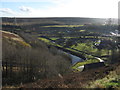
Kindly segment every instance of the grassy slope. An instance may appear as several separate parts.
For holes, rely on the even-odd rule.
[[[5,31],[1,31],[2,33],[2,37],[7,39],[7,41],[8,39],[10,43],[10,39],[11,40],[16,43],[18,43],[23,46],[28,47],[32,47],[22,39],[19,35],[9,32]]]
[[[95,80],[97,81],[89,82],[91,83],[85,86],[87,88],[115,88],[120,89],[120,64],[115,70],[110,72],[110,74],[109,74],[105,77],[101,79]]]

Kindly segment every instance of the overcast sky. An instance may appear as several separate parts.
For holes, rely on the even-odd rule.
[[[120,0],[1,0],[0,3],[0,17],[83,17],[100,18],[118,18],[118,1]]]

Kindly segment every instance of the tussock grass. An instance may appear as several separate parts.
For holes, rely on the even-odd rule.
[[[120,66],[118,66],[116,70],[110,72],[110,74],[109,74],[105,77],[102,79],[97,80],[89,83],[89,84],[84,87],[89,88],[115,88],[120,89]]]

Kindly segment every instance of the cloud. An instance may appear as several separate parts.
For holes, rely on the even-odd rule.
[[[23,6],[19,7],[20,10],[24,12],[29,12],[33,11],[33,8],[25,6]]]
[[[73,0],[45,0],[43,1],[48,1],[49,2],[61,4],[71,2]]]
[[[29,0],[28,4],[31,1],[32,3],[32,1],[37,3],[37,2],[39,3],[43,2],[45,3],[49,3],[51,4],[52,2],[52,5],[47,5],[47,8],[41,8],[43,7],[36,8],[33,6],[34,7],[23,6],[19,7],[19,10],[15,12],[14,11],[15,15],[13,16],[26,17],[93,17],[106,18],[113,17],[117,18],[118,12],[118,7],[117,5],[119,0],[99,0],[101,1],[93,0],[35,0],[33,1],[33,0]],[[0,9],[0,11],[5,13],[6,11],[13,12],[11,9],[11,11],[9,10],[3,10],[1,11]],[[28,1],[26,0],[26,1],[24,0],[26,2]],[[22,12],[22,13],[20,12],[21,10]],[[15,0],[17,1],[19,0]]]
[[[5,17],[3,16],[8,17],[14,17],[12,16],[17,17],[25,17],[26,15],[26,17],[30,16],[30,13],[33,12],[33,9],[29,7],[21,6],[23,7],[18,8],[22,11],[22,14],[19,10],[17,11],[13,11],[12,9],[8,8],[0,8],[0,17]]]
[[[1,2],[29,2],[27,3],[32,2],[51,2],[55,3],[62,2],[67,2],[65,1],[69,2],[71,0],[1,0]]]
[[[108,0],[104,1],[104,0],[99,1],[93,0],[93,2],[86,0],[82,1],[84,0],[70,0],[68,3],[68,0],[64,1],[66,0],[44,0],[49,2],[51,1],[52,3],[56,3],[57,5],[50,6],[46,9],[39,8],[33,9],[35,8],[25,7],[24,5],[23,9],[25,9],[22,11],[27,11],[25,12],[32,11],[28,13],[24,13],[23,16],[25,15],[27,17],[87,17],[102,18],[117,17],[117,1],[112,1],[114,0],[109,1],[109,2],[108,4]],[[107,4],[107,8],[106,6]]]
[[[107,1],[103,0],[98,1],[96,0],[70,0],[70,2],[68,2],[64,4],[64,2],[62,5],[62,3],[58,5],[58,6],[54,8],[54,7],[48,10],[50,11],[46,12],[45,11],[42,13],[46,13],[45,15],[48,15],[47,13],[49,13],[49,15],[49,16],[68,17],[90,17],[103,18],[116,17],[116,19],[118,14],[117,8],[118,0],[105,0]]]
[[[0,12],[4,14],[14,14],[14,11],[9,8],[0,8]]]

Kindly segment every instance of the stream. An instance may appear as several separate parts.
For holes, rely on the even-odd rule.
[[[83,62],[84,60],[83,59],[79,57],[68,53],[72,59],[72,65],[73,65],[79,62]]]
[[[76,63],[80,62],[83,62],[85,60],[75,55],[68,53],[70,52],[67,52],[60,50],[58,51],[63,52],[69,55],[70,55],[70,56],[72,60],[71,63],[73,67]],[[84,65],[80,66],[76,68],[82,71],[84,69]],[[102,59],[98,57],[93,57],[99,60],[99,62],[104,62],[104,60],[102,60]],[[91,56],[92,56],[92,55],[91,54]]]
[[[73,67],[76,63],[80,62],[83,62],[85,60],[77,56],[73,55],[69,53],[65,52],[66,53],[69,55],[70,55],[70,56],[72,60],[71,64],[72,64]],[[79,69],[81,71],[83,71],[84,67],[84,65],[80,66],[76,68]],[[98,57],[93,57],[99,60],[99,62],[104,62],[104,60],[102,60],[102,59]]]
[[[80,62],[83,62],[84,60],[81,56],[81,58],[68,52],[61,50],[60,51],[61,48],[59,46],[59,51],[67,54],[70,55],[70,56],[72,60],[71,63],[73,67],[76,63]],[[90,55],[99,60],[99,62],[104,62],[104,60],[102,60],[102,59],[98,57],[84,52],[85,54]],[[77,67],[79,69],[84,69],[84,65]],[[50,39],[48,40],[50,40],[54,43],[56,42],[54,42]],[[78,52],[82,52],[84,51],[80,51]],[[74,50],[76,50],[75,48]],[[57,46],[57,48],[58,48],[58,47]],[[72,49],[73,49],[73,48],[72,47]],[[77,51],[78,51],[78,50],[77,49]]]

